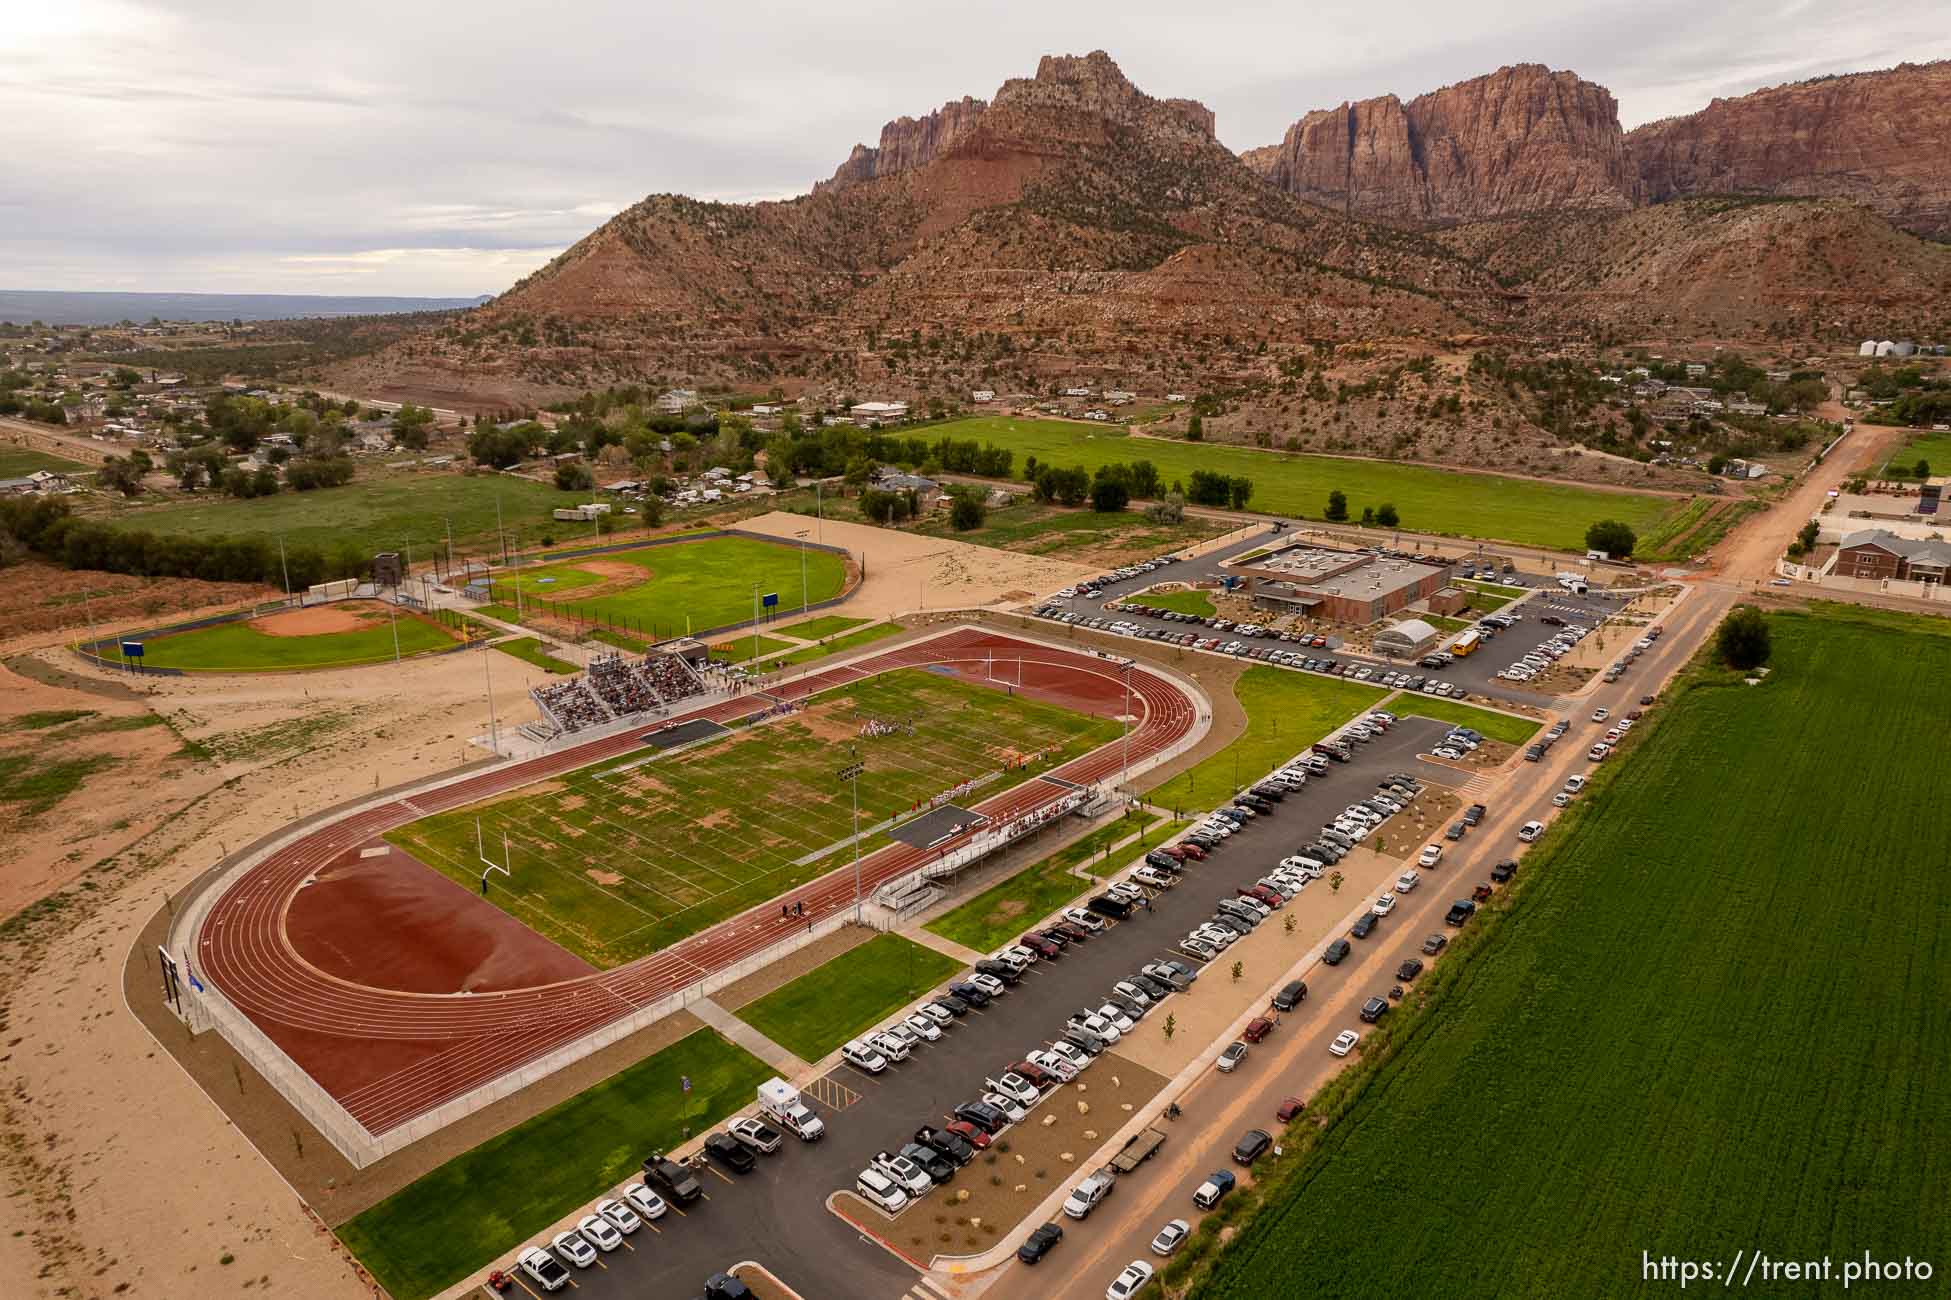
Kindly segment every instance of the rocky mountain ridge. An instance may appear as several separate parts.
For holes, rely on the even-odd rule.
[[[1247,151],[1242,159],[1282,190],[1357,217],[1422,228],[1566,209],[1617,211],[1673,199],[1724,195],[1841,198],[1868,205],[1902,228],[1933,238],[1951,237],[1951,61],[1811,80],[1714,101],[1703,110],[1622,132],[1615,98],[1602,86],[1533,63],[1512,66],[1402,102],[1390,94],[1303,115],[1277,144]]]

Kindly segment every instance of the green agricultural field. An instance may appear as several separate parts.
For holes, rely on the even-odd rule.
[[[927,517],[914,531],[1026,554],[1078,558],[1080,551],[1088,556],[1079,562],[1112,565],[1155,556],[1225,533],[1231,526],[1222,521],[1191,514],[1177,525],[1153,523],[1145,518],[1142,509],[1100,513],[1088,508],[1067,508],[1043,504],[1025,497],[1006,507],[990,509],[981,528],[955,532],[943,513]]]
[[[1216,609],[1210,597],[1206,593],[1194,590],[1167,593],[1151,592],[1129,598],[1135,602],[1162,609],[1189,614],[1202,618],[1214,616]]]
[[[396,1300],[423,1300],[505,1254],[637,1170],[648,1153],[670,1150],[753,1100],[757,1085],[776,1072],[768,1065],[705,1028],[451,1160],[338,1227],[338,1237]]]
[[[1058,421],[975,417],[934,427],[930,434],[989,442],[1014,450],[1018,467],[1032,454],[1041,463],[1092,468],[1105,463],[1149,459],[1168,482],[1204,470],[1251,478],[1256,488],[1248,507],[1256,511],[1320,520],[1330,491],[1343,490],[1355,516],[1366,506],[1394,503],[1405,529],[1583,551],[1585,528],[1600,518],[1618,518],[1645,532],[1678,503],[1672,498],[1360,459],[1328,457],[1129,436],[1118,429]]]
[[[558,604],[585,621],[604,621],[651,636],[668,636],[736,625],[753,619],[755,583],[758,594],[777,593],[779,613],[796,613],[803,605],[833,598],[845,590],[845,560],[835,555],[747,537],[725,536],[570,560],[522,570],[519,577],[496,582],[493,594],[501,605],[513,605],[518,585],[524,600]],[[802,570],[806,576],[804,596],[801,584]]]
[[[509,544],[537,545],[545,536],[571,537],[578,525],[554,522],[549,515],[554,508],[581,503],[589,494],[560,492],[552,486],[510,475],[375,469],[346,485],[240,501],[205,492],[184,503],[135,508],[111,502],[113,523],[166,536],[188,535],[283,536],[290,545],[309,544],[329,550],[343,542],[368,555],[381,550],[410,550],[417,567],[432,561],[437,549],[444,555],[450,524],[457,553],[482,554],[496,549],[497,502]]]
[[[1388,693],[1381,688],[1263,665],[1246,668],[1233,689],[1249,720],[1243,735],[1184,774],[1171,778],[1145,794],[1146,801],[1157,806],[1187,811],[1211,808],[1228,800],[1237,789],[1254,782],[1352,717],[1372,707]]]
[[[736,1010],[735,1015],[807,1062],[815,1062],[961,969],[961,962],[893,933],[883,933],[802,975],[769,994]]]
[[[1488,739],[1516,745],[1527,745],[1544,724],[1535,720],[1425,695],[1403,695],[1384,707],[1401,717],[1417,716],[1475,729]]]
[[[514,881],[494,877],[487,897],[535,930],[601,968],[648,954],[833,868],[852,831],[851,791],[834,773],[855,752],[867,768],[859,783],[860,825],[871,851],[875,825],[969,779],[998,774],[968,797],[982,799],[1117,737],[1117,724],[923,670],[900,670],[825,693],[802,712],[668,755],[637,751],[492,801],[423,819],[391,832],[389,840],[457,881],[478,888],[477,819],[494,858],[507,835]],[[892,735],[861,735],[870,718],[894,725]],[[1003,762],[1035,753],[1042,759],[1003,774]]]
[[[401,658],[453,646],[457,640],[449,631],[431,622],[407,614],[390,621],[383,612],[377,612],[370,625],[359,630],[296,636],[276,635],[259,630],[251,621],[238,621],[145,640],[142,662],[145,666],[207,672],[253,672],[352,666],[393,661],[396,631]]]
[[[1728,1263],[1740,1251],[1838,1262],[1831,1280],[1755,1287],[1767,1295],[1843,1296],[1842,1260],[1921,1258],[1935,1263],[1937,1283],[1882,1284],[1880,1293],[1940,1293],[1951,1247],[1951,1096],[1942,1075],[1951,1054],[1951,878],[1931,824],[1893,811],[1942,807],[1951,758],[1917,729],[1916,701],[1936,697],[1951,670],[1951,623],[1822,606],[1806,614],[1772,614],[1773,672],[1758,688],[1714,667],[1697,667],[1525,860],[1515,891],[1501,896],[1427,978],[1441,990],[1427,1015],[1406,1006],[1365,1038],[1385,1049],[1361,1086],[1319,1099],[1333,1122],[1287,1162],[1255,1171],[1273,1184],[1194,1296],[1264,1296],[1269,1276],[1294,1295],[1342,1293],[1358,1258],[1362,1293],[1395,1297],[1641,1297],[1677,1285],[1642,1281],[1642,1253]],[[1387,1250],[1376,1250],[1376,1224],[1389,1223]]]
[[[14,446],[0,446],[0,478],[24,477],[37,471],[44,470],[80,475],[93,474],[92,467],[78,462],[38,450]]]

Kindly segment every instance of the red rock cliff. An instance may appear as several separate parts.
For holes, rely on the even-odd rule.
[[[857,143],[849,157],[828,181],[816,183],[815,192],[919,168],[933,160],[965,135],[979,119],[986,106],[979,98],[963,97],[919,118],[903,116],[884,125],[876,148]]]
[[[1308,114],[1290,128],[1281,144],[1242,154],[1250,166],[1290,193],[1346,212],[1402,224],[1441,224],[1567,207],[1621,209],[1633,205],[1638,183],[1627,162],[1614,98],[1604,87],[1537,65],[1516,65],[1403,102],[1390,95]]]
[[[1864,203],[1904,229],[1939,238],[1951,237],[1951,60],[1874,72],[1831,77],[1762,90],[1735,99],[1717,99],[1700,112],[1647,124],[1626,136],[1627,150],[1646,201],[1722,193],[1838,197]]]

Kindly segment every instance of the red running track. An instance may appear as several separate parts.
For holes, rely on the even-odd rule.
[[[804,918],[781,919],[778,897],[662,951],[616,969],[568,981],[493,993],[429,994],[369,987],[328,974],[302,959],[286,935],[285,916],[292,899],[315,871],[388,829],[639,748],[644,726],[394,801],[326,825],[269,855],[226,888],[202,923],[198,946],[203,974],[375,1137],[720,970],[855,902],[851,862],[782,897],[805,904]],[[1124,675],[1117,662],[975,629],[964,629],[793,682],[776,693],[797,700],[895,668],[937,666],[982,682],[992,655],[1000,676],[1021,665],[1021,692],[1116,716],[1124,705]],[[1127,757],[1134,764],[1175,744],[1196,725],[1196,707],[1182,687],[1136,665],[1129,673],[1135,723],[1128,734],[1049,773],[1082,786],[1116,777]],[[929,849],[893,844],[861,860],[863,894],[958,846],[971,832]],[[1065,796],[1066,788],[1039,778],[974,805],[995,824],[1021,816]],[[674,716],[668,722],[701,717],[727,722],[768,708],[768,698],[745,696]]]

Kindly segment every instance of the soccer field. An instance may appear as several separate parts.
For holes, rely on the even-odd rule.
[[[1642,1281],[1642,1253],[1727,1265],[1739,1251],[1839,1262],[1830,1281],[1755,1288],[1769,1295],[1842,1295],[1840,1260],[1921,1258],[1936,1263],[1937,1283],[1877,1289],[1938,1294],[1951,1259],[1951,1021],[1943,994],[1951,974],[1951,886],[1932,816],[1951,777],[1951,759],[1917,723],[1916,700],[1936,697],[1951,669],[1951,623],[1833,607],[1771,617],[1774,671],[1756,688],[1717,668],[1684,680],[1524,862],[1518,881],[1416,987],[1441,989],[1426,1014],[1410,1003],[1364,1037],[1389,1052],[1318,1137],[1254,1172],[1271,1191],[1192,1295],[1261,1296],[1274,1276],[1293,1294],[1339,1294],[1359,1258],[1364,1295],[1466,1297],[1642,1296],[1677,1286]],[[1387,1250],[1374,1249],[1377,1223],[1388,1223]]]
[[[832,553],[739,536],[720,536],[576,559],[529,569],[495,584],[494,595],[499,604],[514,606],[518,586],[524,600],[559,605],[580,619],[606,621],[660,638],[751,622],[755,595],[778,594],[777,614],[797,614],[804,605],[834,598],[846,588],[845,560]]]
[[[1061,421],[975,417],[934,427],[930,435],[990,442],[1013,451],[1018,467],[1031,455],[1040,463],[1091,469],[1110,462],[1151,461],[1166,481],[1189,479],[1197,469],[1250,478],[1255,488],[1250,510],[1321,520],[1330,491],[1343,490],[1354,518],[1366,507],[1395,504],[1404,530],[1501,540],[1562,549],[1583,550],[1586,526],[1605,517],[1627,522],[1643,535],[1682,504],[1679,498],[1593,489],[1570,484],[1513,478],[1373,460],[1266,451],[1221,445],[1129,436],[1116,428]]]
[[[646,955],[831,869],[852,831],[851,790],[835,773],[856,754],[866,768],[859,782],[861,831],[973,778],[999,773],[1006,761],[1035,760],[992,779],[967,797],[976,802],[1117,737],[1119,724],[921,670],[900,670],[824,694],[798,713],[668,755],[638,751],[493,801],[423,819],[390,833],[390,841],[461,883],[478,886],[477,820],[491,857],[500,860],[505,833],[514,879],[492,878],[488,898],[537,931],[601,968]],[[880,721],[889,734],[861,734],[870,721]]]

